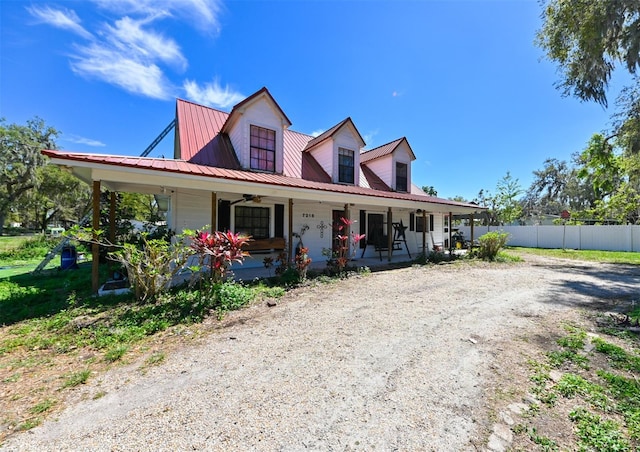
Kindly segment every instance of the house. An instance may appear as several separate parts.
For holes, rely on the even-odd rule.
[[[450,219],[455,215],[471,215],[484,210],[476,205],[428,196],[412,183],[412,163],[416,158],[407,138],[401,138],[373,149],[365,150],[365,142],[351,118],[347,118],[315,137],[290,130],[291,121],[266,88],[262,88],[226,112],[177,99],[174,156],[168,159],[79,153],[49,150],[43,152],[56,164],[64,166],[93,187],[95,194],[104,188],[114,192],[153,193],[161,203],[167,203],[167,226],[173,230],[197,229],[209,224],[218,230],[230,230],[251,235],[255,241],[250,246],[255,258],[245,261],[245,267],[261,267],[264,256],[285,250],[292,256],[301,241],[309,250],[309,255],[316,262],[324,260],[322,250],[333,246],[336,232],[332,227],[343,217],[353,220],[352,232],[367,234],[354,253],[359,257],[377,257],[388,259],[400,255],[413,256],[431,250],[436,243],[448,248],[451,241]]]

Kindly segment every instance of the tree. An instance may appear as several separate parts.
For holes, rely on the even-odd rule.
[[[508,171],[505,176],[498,182],[496,188],[497,192],[496,199],[496,205],[498,212],[498,216],[501,224],[509,224],[521,219],[523,212],[522,207],[519,201],[519,197],[524,193],[520,185],[518,179],[514,179]]]
[[[44,149],[56,149],[54,138],[58,136],[58,131],[51,127],[47,127],[42,119],[36,117],[28,121],[25,127],[15,124],[5,125],[5,120],[0,118],[0,234],[2,233],[5,221],[10,210],[17,200],[27,191],[37,186],[37,170],[46,164],[46,158],[39,152]]]
[[[422,186],[422,190],[428,195],[430,196],[437,197],[437,191],[434,186]]]
[[[640,63],[640,2],[636,0],[549,0],[543,12],[544,24],[537,34],[536,43],[545,51],[548,58],[558,64],[563,79],[557,84],[565,96],[572,95],[584,101],[594,101],[606,107],[608,103],[606,92],[613,72],[617,65],[624,65],[628,72],[635,75]]]
[[[24,223],[31,223],[32,227],[41,230],[46,229],[47,225],[54,222],[64,223],[69,222],[77,223],[89,210],[91,194],[88,186],[71,174],[55,165],[47,164],[37,170],[37,189],[28,190],[19,199],[19,205],[15,207]]]

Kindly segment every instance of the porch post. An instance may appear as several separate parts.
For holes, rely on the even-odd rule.
[[[345,236],[347,237],[347,241],[346,246],[350,248],[350,241],[349,239],[351,235],[351,228],[349,224],[345,225]],[[349,205],[345,204],[343,211],[344,213],[344,217],[346,220],[350,220],[350,214]],[[350,249],[349,251],[348,255],[349,253],[350,255]]]
[[[217,231],[217,193],[212,191],[211,196],[211,232]]]
[[[292,258],[292,254],[293,248],[292,244],[293,238],[293,199],[289,197],[288,210],[289,210],[288,215],[288,231],[287,236],[288,234],[287,244],[288,260],[290,261]],[[287,262],[287,266],[290,264]]]
[[[451,255],[452,245],[452,226],[453,228],[452,219],[452,212],[449,212],[448,216],[449,216],[449,240],[449,252]]]
[[[393,239],[392,235],[393,231],[392,220],[392,211],[391,207],[388,208],[387,219],[387,228],[388,244],[387,242],[388,248],[388,261],[391,262],[392,253]]]
[[[474,213],[470,214],[470,243],[471,243],[470,247],[471,249],[473,248],[474,238]]]
[[[93,237],[92,250],[92,289],[93,293],[97,293],[99,288],[99,246],[97,242],[99,238],[96,232],[100,227],[100,202],[101,182],[99,181],[93,181],[92,218]]]
[[[422,222],[423,226],[422,231],[422,243],[423,241],[422,248],[422,252],[425,257],[426,257],[426,231],[427,227],[430,227],[427,224],[426,210],[422,210]]]
[[[113,244],[115,244],[115,240],[116,224],[115,226],[116,218],[116,193],[112,191],[110,194],[110,198],[109,221],[109,241]]]

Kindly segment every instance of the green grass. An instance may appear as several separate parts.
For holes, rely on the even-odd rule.
[[[541,402],[546,417],[558,415],[552,413],[559,399],[572,399],[574,407],[568,418],[575,423],[575,437],[571,450],[590,451],[625,451],[640,450],[640,357],[637,352],[639,340],[637,336],[628,338],[621,347],[600,337],[591,339],[594,348],[589,352],[585,352],[588,338],[585,331],[571,326],[565,326],[567,334],[556,341],[560,349],[546,352],[546,361],[529,361],[530,379],[533,384],[531,391]],[[518,424],[518,432],[528,431],[530,440],[544,450],[556,450],[557,444],[553,438],[542,437],[536,434],[535,419],[531,419],[528,425]],[[563,372],[557,382],[550,379],[549,368],[562,366]]]
[[[543,256],[554,257],[578,260],[621,264],[640,265],[640,253],[636,252],[605,251],[593,250],[572,250],[531,248],[519,247],[509,247],[506,251],[523,252]]]
[[[91,371],[87,369],[81,371],[75,372],[69,374],[64,377],[64,381],[61,388],[66,388],[75,387],[85,383],[88,379],[91,373]]]

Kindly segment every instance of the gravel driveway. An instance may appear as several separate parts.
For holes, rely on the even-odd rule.
[[[456,264],[391,270],[329,284],[312,286],[290,292],[273,309],[260,304],[229,316],[225,327],[216,329],[198,344],[173,352],[162,365],[139,372],[140,363],[118,368],[92,381],[80,390],[84,399],[35,429],[9,438],[3,447],[9,450],[248,450],[271,451],[332,450],[419,450],[450,451],[483,450],[490,422],[485,404],[497,368],[508,369],[515,335],[534,330],[542,317],[561,316],[572,308],[610,306],[613,298],[633,296],[640,281],[640,268],[529,258],[525,264]]]

